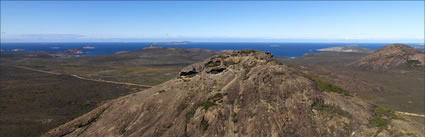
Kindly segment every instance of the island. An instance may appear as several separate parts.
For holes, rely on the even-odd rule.
[[[188,41],[184,41],[180,42],[167,42],[162,44],[169,45],[183,45],[192,44],[192,42]]]
[[[354,45],[350,46],[341,46],[326,48],[318,49],[315,51],[319,51],[334,52],[358,52],[367,53],[372,52],[372,50]]]
[[[23,49],[12,49],[12,51],[17,52],[22,51],[26,51]]]
[[[52,56],[59,57],[72,57],[77,56],[82,54],[86,54],[87,52],[83,50],[79,49],[71,48],[73,49],[68,49],[61,52],[58,52],[54,54],[52,54]]]
[[[161,49],[165,47],[155,46],[151,45],[143,48],[144,49]]]
[[[84,46],[83,49],[95,49],[97,47],[91,46]]]

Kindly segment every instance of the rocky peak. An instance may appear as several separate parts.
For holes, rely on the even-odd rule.
[[[272,58],[274,56],[271,54],[266,52],[262,52],[254,50],[242,50],[240,51],[235,51],[230,54],[218,55],[214,56],[199,63],[193,64],[184,68],[180,73],[181,78],[191,77],[197,74],[202,73],[209,73],[216,74],[225,71],[226,69],[239,70],[248,68],[252,67],[256,65],[264,65],[268,64],[272,65],[281,64]]]
[[[401,44],[395,43],[397,44],[392,44],[379,49],[379,50],[376,51],[375,54],[384,55],[390,55],[395,56],[393,55],[398,55],[402,56],[415,54],[420,53],[420,50],[417,49],[409,46],[407,45]]]
[[[420,50],[414,48],[403,44],[393,44],[389,45],[379,49],[373,53],[351,64],[353,66],[362,68],[367,69],[380,70],[384,70],[392,68],[411,66],[425,65],[425,59],[424,52]]]
[[[273,59],[272,54],[253,50],[234,51],[230,54],[214,56],[203,61],[186,67],[180,73],[179,77],[140,92],[113,100],[92,111],[45,134],[44,136],[63,136],[67,137],[78,136],[139,136],[143,137],[160,136],[168,137],[175,136],[207,137],[212,136],[306,136],[373,136],[380,128],[367,128],[368,119],[374,116],[373,105],[355,97],[345,96],[340,94],[321,91],[317,88],[317,79],[297,72],[285,65],[279,63]],[[398,134],[397,130],[392,134]]]

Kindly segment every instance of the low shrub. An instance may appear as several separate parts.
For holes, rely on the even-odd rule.
[[[314,105],[313,108],[317,110],[331,114],[337,114],[341,116],[350,117],[351,117],[350,113],[347,112],[336,106],[329,105],[325,104],[316,104],[318,105]]]
[[[205,131],[208,129],[208,121],[203,118],[202,119],[200,124],[202,125],[200,125],[202,130]]]
[[[305,73],[301,72],[302,75],[312,80],[316,83],[318,89],[323,92],[334,92],[345,95],[345,96],[349,96],[351,95],[347,92],[349,91],[344,90],[344,89],[337,86],[326,81],[324,81],[316,77],[309,75]]]
[[[208,100],[209,101],[213,101],[214,102],[223,98],[223,94],[219,93],[217,93],[212,96],[208,97],[207,101]]]

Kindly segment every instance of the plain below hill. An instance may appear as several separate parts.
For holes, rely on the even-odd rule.
[[[77,117],[94,109],[108,100],[116,98],[145,89],[141,87],[83,80],[67,75],[52,74],[35,71],[16,67],[0,65],[0,137],[34,137],[46,132]]]
[[[298,72],[274,59],[271,54],[252,50],[243,50],[230,54],[214,56],[198,63],[185,67],[178,77],[149,89],[111,101],[80,117],[48,132],[44,136],[54,137],[59,136],[71,137],[78,136],[84,137],[99,136],[139,136],[143,137],[160,136],[168,137],[175,136],[191,136],[195,137],[206,136],[330,136],[424,136],[423,130],[411,124],[409,120],[402,120],[389,107],[378,107],[362,99],[351,95],[345,90],[307,74]]]
[[[88,64],[96,64],[100,63],[105,64],[110,64],[133,65],[140,65],[161,66],[182,65],[186,65],[201,61],[201,60],[205,59],[214,55],[227,53],[230,51],[222,50],[220,51],[204,49],[196,48],[189,49],[177,48],[169,48],[154,46],[150,46],[140,50],[132,51],[127,52],[101,56],[90,56],[75,58],[70,59],[70,61]]]
[[[153,46],[139,50],[99,56],[85,56],[66,58],[46,58],[47,52],[34,53],[28,52],[10,55],[5,53],[0,59],[3,64],[22,66],[30,68],[60,73],[76,75],[88,78],[112,81],[133,83],[147,85],[156,85],[175,77],[181,68],[188,65],[202,60],[215,55],[228,53],[232,51],[225,50],[219,51],[195,48],[191,49],[173,48],[168,48]]]

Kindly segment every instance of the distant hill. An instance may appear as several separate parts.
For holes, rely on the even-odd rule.
[[[327,48],[317,49],[317,51],[323,51],[338,52],[357,52],[368,53],[373,51],[371,50],[370,49],[357,46],[339,46],[337,47],[333,47]]]
[[[107,55],[101,56],[90,56],[75,58],[70,59],[71,62],[77,61],[86,64],[96,64],[100,63],[105,64],[111,63],[116,64],[139,65],[175,65],[177,64],[182,65],[186,65],[201,61],[201,60],[205,59],[214,55],[226,53],[230,51],[220,51],[204,49],[200,49],[194,48],[195,49],[172,48],[168,48],[156,46],[149,47],[145,47],[144,49],[134,51],[124,52],[116,54]]]
[[[244,50],[222,55],[217,55],[200,62],[188,66],[181,71],[178,77],[149,89],[111,101],[86,114],[43,135],[51,137],[62,136],[68,137],[77,136],[120,136],[124,137],[131,136],[149,137],[158,136],[170,137],[180,136],[205,137],[214,136],[319,136],[404,136],[408,134],[422,136],[420,130],[412,126],[406,121],[395,119],[396,115],[390,108],[376,106],[356,97],[350,96],[348,92],[336,86],[304,73],[299,73],[273,59],[271,54],[252,50]],[[391,131],[387,131],[387,127],[391,127]]]
[[[350,64],[351,66],[365,69],[380,70],[384,70],[392,68],[402,67],[415,66],[421,66],[425,65],[425,60],[424,51],[402,44],[392,44],[379,49],[373,53],[365,57],[361,58],[361,59]]]
[[[192,44],[192,42],[188,41],[183,41],[181,42],[170,42],[162,43],[160,44],[171,45],[183,45]]]

